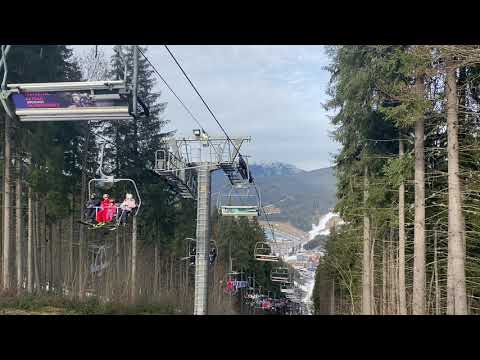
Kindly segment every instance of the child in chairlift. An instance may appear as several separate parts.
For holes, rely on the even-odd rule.
[[[229,278],[227,281],[225,292],[225,293],[229,294],[233,293],[235,289],[234,288],[234,283],[232,278]]]
[[[97,198],[95,193],[92,193],[89,200],[86,202],[84,216],[85,214],[85,218],[89,223],[94,224],[95,222],[96,214],[96,210],[100,205],[100,200],[98,199]]]
[[[110,211],[112,201],[110,199],[108,194],[104,194],[103,196],[103,200],[101,202],[99,211],[97,213],[96,219],[98,224],[104,224],[107,222],[111,221],[111,219],[109,220],[110,216],[111,210]]]
[[[133,209],[137,207],[135,200],[132,194],[131,193],[127,193],[125,198],[124,200],[120,205],[120,223],[124,225],[125,226],[128,221],[128,216],[132,211]]]
[[[106,217],[106,221],[108,222],[112,222],[116,216],[116,211],[117,207],[115,201],[116,200],[112,198],[109,202],[107,208]]]

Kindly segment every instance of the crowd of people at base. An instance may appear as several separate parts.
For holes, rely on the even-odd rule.
[[[295,313],[295,305],[289,300],[284,298],[280,299],[273,299],[267,296],[258,294],[251,293],[247,293],[244,297],[246,304],[259,309],[270,312],[274,313],[283,314],[291,314]]]
[[[128,222],[128,218],[131,213],[137,206],[132,194],[126,192],[125,199],[120,203],[116,203],[114,198],[110,198],[108,194],[104,194],[102,200],[97,198],[96,194],[92,194],[85,207],[85,218],[88,223],[92,225],[103,225],[114,221],[118,224],[125,226]]]

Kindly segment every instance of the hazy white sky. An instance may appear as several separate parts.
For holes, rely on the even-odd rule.
[[[171,45],[170,48],[230,136],[246,135],[252,137],[252,142],[244,147],[242,152],[251,156],[251,161],[279,161],[292,164],[302,169],[309,170],[330,166],[333,153],[337,152],[338,146],[330,137],[331,125],[322,104],[327,100],[326,89],[330,74],[322,68],[329,63],[323,46],[244,46]],[[210,135],[218,135],[222,132],[162,45],[150,45],[146,54],[169,84],[199,120]],[[170,122],[169,129],[176,129],[178,134],[189,136],[193,128],[198,127],[181,105],[159,78],[156,86],[162,93],[162,101],[168,102],[165,115]],[[75,54],[81,54],[92,46],[74,46]],[[99,46],[108,55],[112,54],[111,46]]]

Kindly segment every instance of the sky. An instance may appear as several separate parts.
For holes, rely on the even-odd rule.
[[[331,137],[332,126],[322,105],[329,99],[326,93],[330,73],[322,68],[330,63],[323,46],[233,45],[169,45],[170,49],[231,137],[240,136],[250,136],[253,140],[242,148],[242,153],[251,156],[249,162],[280,162],[292,164],[303,170],[310,170],[332,166],[332,156],[340,147]],[[150,45],[146,54],[168,83],[201,123],[204,129],[212,136],[222,134],[220,129],[166,50],[163,45]],[[166,130],[177,130],[177,136],[191,136],[192,130],[198,126],[159,78],[156,89],[162,93],[161,101],[168,103],[164,116],[170,122]],[[73,46],[75,54],[80,55],[94,46]],[[102,45],[101,49],[109,56],[112,52],[112,46]]]

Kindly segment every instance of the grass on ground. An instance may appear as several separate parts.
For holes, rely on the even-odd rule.
[[[131,305],[116,303],[101,303],[97,298],[92,298],[82,301],[56,295],[20,295],[16,296],[8,295],[0,295],[0,314],[21,314],[46,315],[48,314],[65,315],[160,315],[175,314],[175,308],[173,304],[165,303],[147,303]]]

